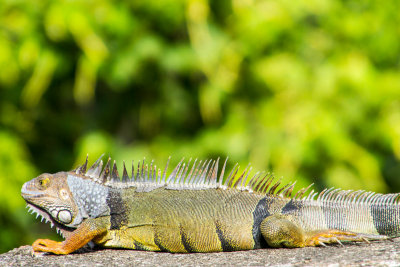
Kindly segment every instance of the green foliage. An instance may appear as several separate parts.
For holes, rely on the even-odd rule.
[[[208,1],[204,0],[123,2],[106,0],[96,1],[16,1],[2,0],[0,4],[0,183],[2,190],[0,212],[0,252],[31,242],[33,238],[44,237],[39,225],[24,211],[20,191],[22,183],[43,172],[55,172],[76,167],[89,153],[92,161],[104,152],[120,162],[154,157],[158,164],[164,164],[168,155],[175,163],[182,157],[230,157],[231,164],[237,161],[244,167],[250,161],[256,169],[268,169],[284,177],[284,181],[297,180],[300,187],[314,181],[318,189],[326,186],[392,192],[400,191],[400,82],[399,5],[397,1],[270,1],[234,0]]]

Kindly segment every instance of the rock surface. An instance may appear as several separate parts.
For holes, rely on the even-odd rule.
[[[112,249],[104,249],[86,252],[75,253],[70,255],[60,256],[51,255],[31,256],[32,248],[29,246],[23,246],[0,255],[0,266],[120,266],[196,266],[213,266],[218,265],[241,266],[341,266],[400,266],[400,238],[396,238],[393,242],[388,241],[384,242],[345,244],[345,246],[336,246],[309,248],[289,249],[267,249],[233,252],[211,253],[178,254]]]

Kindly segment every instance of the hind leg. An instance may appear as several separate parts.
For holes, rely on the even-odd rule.
[[[381,240],[390,239],[387,236],[370,234],[364,234],[334,229],[330,229],[311,231],[305,231],[296,221],[293,216],[289,215],[275,214],[264,219],[261,224],[260,227],[261,232],[268,245],[272,247],[286,247],[290,248],[312,246],[323,246],[326,244],[331,244],[335,243],[341,244],[341,241],[348,242],[352,242],[356,241],[367,242],[370,240]]]
[[[369,243],[369,241],[385,240],[390,239],[390,237],[382,235],[357,233],[348,231],[336,230],[326,230],[324,231],[314,232],[309,235],[306,241],[306,246],[316,246],[328,244],[336,244],[334,243],[343,244],[340,242],[365,242]]]
[[[276,214],[268,217],[263,220],[260,226],[261,233],[264,238],[269,246],[274,247],[304,247],[306,243],[306,235],[302,229],[293,222],[291,221],[291,217],[287,215]]]

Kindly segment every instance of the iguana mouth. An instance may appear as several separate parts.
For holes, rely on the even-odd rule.
[[[46,211],[39,207],[34,204],[27,202],[27,206],[28,210],[31,214],[36,214],[36,218],[41,217],[41,221],[42,223],[44,219],[46,223],[49,222],[52,229],[55,225],[57,233],[63,237],[64,238],[66,238],[66,234],[73,231],[74,229],[63,225],[54,220]]]

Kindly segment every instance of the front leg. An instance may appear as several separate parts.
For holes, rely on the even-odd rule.
[[[106,233],[107,229],[107,225],[106,220],[102,218],[90,219],[85,220],[75,231],[74,230],[71,234],[65,241],[61,242],[57,242],[52,240],[46,239],[39,239],[35,241],[32,245],[34,252],[50,252],[56,254],[68,254],[73,252],[77,250],[82,247],[94,238]]]

